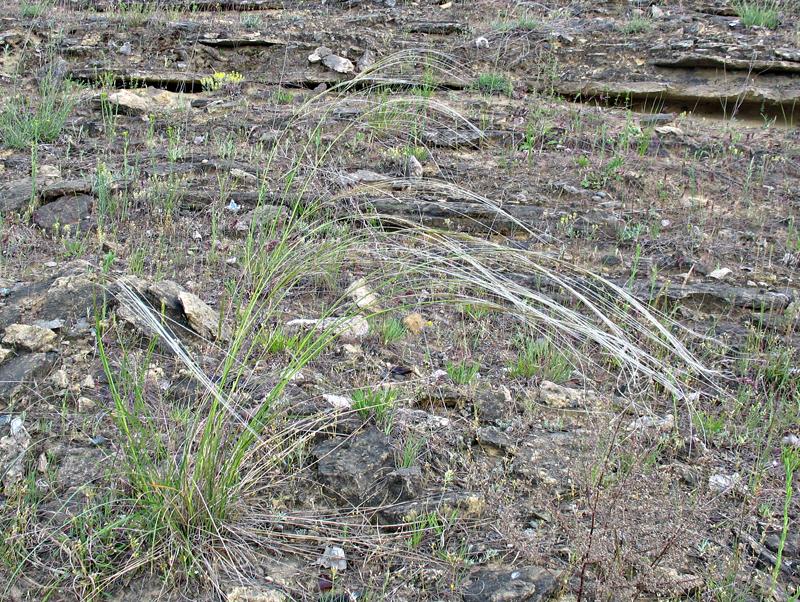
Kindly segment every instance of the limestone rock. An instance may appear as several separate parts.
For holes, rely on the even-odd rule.
[[[183,290],[177,295],[190,326],[194,331],[204,338],[212,340],[219,338],[226,340],[230,339],[231,333],[223,327],[220,333],[220,315],[198,297],[198,296]]]
[[[226,595],[227,602],[285,602],[289,600],[287,596],[279,590],[274,588],[252,587],[238,586],[229,591]]]
[[[169,112],[181,109],[185,110],[189,108],[190,104],[185,95],[151,87],[135,89],[123,89],[108,94],[107,101],[121,112],[132,115],[145,115]]]
[[[5,344],[30,351],[48,351],[52,349],[57,337],[52,330],[33,325],[17,324],[12,324],[5,329],[5,333],[2,340]]]
[[[0,401],[9,401],[23,390],[28,384],[37,379],[45,376],[52,366],[55,359],[54,354],[38,353],[19,355],[5,360],[0,366]]]
[[[355,72],[355,67],[349,59],[333,54],[329,54],[322,58],[322,63],[327,67],[335,72],[345,74]]]

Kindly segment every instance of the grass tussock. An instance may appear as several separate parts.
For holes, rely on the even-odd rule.
[[[776,29],[780,24],[780,6],[778,0],[741,0],[733,4],[743,25],[747,27],[764,27],[770,29]]]
[[[46,75],[38,85],[38,98],[32,100],[21,94],[11,97],[0,113],[0,144],[12,149],[25,149],[37,144],[53,142],[57,139],[74,107],[76,102],[72,93],[70,83],[61,81]]]

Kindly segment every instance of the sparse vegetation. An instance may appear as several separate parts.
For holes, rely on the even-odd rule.
[[[623,32],[627,34],[635,34],[644,33],[650,31],[652,24],[649,19],[641,17],[633,17],[623,25]]]
[[[381,336],[384,344],[390,344],[403,338],[406,334],[406,329],[402,321],[396,318],[387,318],[381,322]]]
[[[797,33],[780,23],[769,33],[723,7],[697,25],[697,3],[611,4],[588,14],[584,2],[545,0],[518,6],[411,4],[361,14],[335,2],[283,4],[104,2],[90,10],[86,3],[11,0],[0,36],[0,507],[0,599],[86,601],[160,598],[444,601],[518,598],[758,600],[797,597],[798,437],[798,234],[795,105],[791,68]],[[784,25],[798,11],[780,0],[771,5]],[[692,44],[685,52],[674,47],[677,30]]]
[[[366,420],[373,416],[376,423],[383,428],[391,428],[391,421],[394,402],[397,396],[396,390],[388,389],[360,389],[353,392],[352,396],[353,400],[353,408]]]
[[[534,19],[525,17],[519,17],[521,18],[496,21],[492,24],[493,28],[499,31],[507,32],[516,30],[521,31],[532,31],[537,29],[540,25],[538,21]]]
[[[273,93],[273,98],[276,104],[288,104],[292,102],[293,96],[291,92],[282,88],[277,88]]]
[[[20,5],[20,13],[23,18],[37,18],[42,16],[48,9],[48,5],[44,2],[25,2]]]
[[[216,72],[209,76],[203,77],[201,81],[203,89],[210,92],[216,91],[228,87],[235,87],[241,84],[244,79],[241,73],[234,71],[229,72]]]
[[[537,376],[545,380],[561,383],[568,380],[572,372],[573,368],[567,356],[562,352],[554,348],[550,340],[543,338],[530,338],[520,337],[517,342],[516,348],[517,358],[509,367],[509,373],[512,377],[529,379]]]

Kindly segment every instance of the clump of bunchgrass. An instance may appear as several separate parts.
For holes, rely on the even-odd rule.
[[[386,426],[390,421],[395,401],[397,394],[395,390],[387,388],[380,388],[376,389],[358,389],[352,393],[352,397],[353,403],[352,407],[365,421],[374,416],[376,424],[382,427]]]
[[[454,383],[462,385],[470,384],[474,380],[481,368],[480,363],[464,360],[456,362],[449,361],[445,365],[445,369],[448,375]]]
[[[23,2],[20,6],[20,15],[24,18],[37,18],[43,15],[47,11],[48,7],[45,2]]]
[[[511,96],[513,92],[513,86],[510,79],[506,76],[498,73],[482,73],[477,78],[474,85],[477,90],[490,95],[495,94]]]
[[[494,29],[501,32],[522,31],[532,31],[538,28],[540,24],[537,20],[527,17],[521,17],[516,19],[508,19],[496,21],[492,23],[493,30]]]
[[[622,27],[623,33],[630,34],[635,34],[647,32],[651,29],[652,25],[649,19],[642,17],[634,17],[627,21]]]
[[[386,318],[381,324],[381,336],[384,344],[389,344],[401,339],[406,335],[407,331],[405,326],[401,320],[397,318]]]
[[[573,369],[568,357],[552,345],[551,341],[545,338],[519,338],[516,343],[517,357],[508,368],[510,376],[528,379],[537,376],[545,380],[561,383],[569,379]]]
[[[21,94],[11,97],[0,113],[0,143],[9,148],[25,149],[37,144],[53,142],[57,139],[75,105],[70,82],[60,80],[47,74],[38,85],[38,99],[32,100]]]
[[[764,27],[770,29],[776,29],[780,24],[780,16],[778,0],[740,0],[734,4],[735,9],[743,25],[747,27]]]

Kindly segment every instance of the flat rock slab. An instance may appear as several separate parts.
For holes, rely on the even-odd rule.
[[[85,232],[91,229],[94,224],[91,215],[92,208],[94,203],[94,198],[86,194],[74,196],[64,196],[52,202],[40,207],[34,212],[33,221],[37,226],[45,230],[63,232]]]
[[[53,353],[34,353],[20,355],[4,361],[0,366],[0,402],[8,403],[22,391],[24,387],[38,379],[43,378],[52,367],[56,357]]]
[[[186,291],[182,291],[178,293],[178,298],[191,328],[202,337],[209,340],[216,339],[229,340],[232,334],[221,325],[220,315],[198,297],[192,293]]]
[[[78,68],[70,70],[67,75],[72,80],[99,83],[106,78],[112,78],[115,86],[150,86],[160,89],[167,89],[184,92],[198,91],[202,89],[204,74],[198,73],[163,70],[142,70],[113,66],[106,67]]]
[[[82,179],[70,180],[55,180],[51,178],[39,177],[34,181],[31,177],[12,181],[0,186],[0,214],[19,212],[27,208],[32,200],[45,201],[67,195],[73,195],[92,192],[92,181]]]
[[[527,566],[516,569],[482,569],[470,574],[469,583],[463,594],[463,600],[467,601],[494,602],[536,602],[549,599],[558,590],[558,581],[552,572],[544,568],[535,566]]]
[[[218,37],[214,38],[208,37],[199,38],[197,42],[206,46],[224,48],[233,48],[253,46],[269,47],[274,46],[285,46],[287,41],[260,35],[250,35],[252,36],[230,37]]]
[[[127,276],[118,280],[116,287],[126,287],[138,293],[157,315],[163,314],[170,323],[174,332],[180,336],[187,334],[198,335],[205,339],[229,340],[232,334],[228,328],[220,322],[220,314],[194,294],[187,291],[179,284],[170,280],[164,280],[153,283],[148,282],[133,276]],[[152,335],[150,327],[128,304],[122,303],[118,309],[119,316],[147,337]]]
[[[790,61],[780,61],[737,59],[721,56],[708,55],[697,53],[688,53],[673,57],[663,57],[655,58],[651,62],[654,66],[674,68],[715,68],[733,70],[740,70],[759,74],[770,73],[777,73],[800,74],[800,64]]]
[[[721,81],[709,81],[697,83],[693,80],[685,82],[641,81],[636,82],[608,81],[558,82],[553,87],[554,91],[565,96],[587,99],[596,97],[613,98],[627,98],[631,100],[649,99],[655,97],[667,101],[706,103],[716,103],[722,101],[736,102],[748,104],[760,104],[789,106],[794,111],[794,105],[800,102],[800,85],[778,87],[767,84],[745,82],[737,83],[729,80]],[[539,84],[534,84],[533,89],[539,88]]]
[[[391,504],[381,508],[380,514],[384,521],[392,525],[401,525],[416,518],[434,512],[445,515],[457,510],[459,517],[474,518],[481,516],[485,508],[484,496],[480,493],[457,491],[451,491],[419,499]]]

